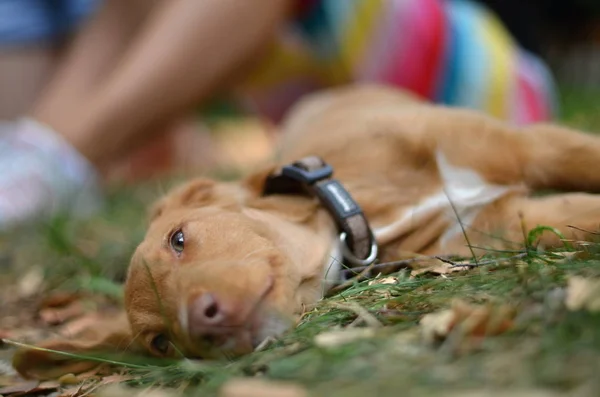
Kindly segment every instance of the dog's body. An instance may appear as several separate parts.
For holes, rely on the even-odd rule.
[[[316,200],[303,197],[261,194],[267,175],[282,166],[309,155],[319,156],[334,167],[334,177],[343,183],[365,212],[380,246],[381,262],[416,254],[483,254],[485,249],[517,249],[523,246],[523,224],[530,229],[538,225],[552,226],[569,238],[585,239],[586,235],[567,226],[595,230],[600,222],[600,197],[582,193],[563,194],[538,198],[529,197],[530,192],[540,189],[600,191],[600,177],[592,167],[600,158],[600,139],[550,124],[518,128],[471,111],[433,106],[397,90],[372,86],[335,89],[306,99],[296,106],[282,126],[282,143],[276,165],[235,183],[219,183],[204,179],[192,181],[168,194],[155,206],[149,231],[133,256],[126,287],[127,316],[137,342],[156,355],[214,356],[247,353],[268,336],[276,336],[293,324],[292,318],[321,297],[328,280],[335,279],[339,256],[337,231],[334,222]],[[546,247],[563,244],[555,234],[547,233],[539,238]]]

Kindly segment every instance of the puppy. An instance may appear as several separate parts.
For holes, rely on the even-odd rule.
[[[284,166],[309,156],[317,156],[333,167],[335,177],[361,207],[379,248],[378,259],[382,262],[416,254],[481,255],[489,249],[523,249],[523,229],[545,224],[558,232],[541,234],[538,242],[549,248],[562,246],[561,234],[568,239],[590,238],[568,225],[594,231],[600,221],[600,197],[590,193],[564,193],[535,198],[531,193],[541,189],[597,192],[600,188],[600,177],[594,166],[600,157],[600,138],[554,125],[514,126],[470,110],[434,106],[396,89],[368,85],[338,88],[307,97],[295,106],[281,127],[282,137],[275,163],[241,181],[227,183],[204,179],[192,180],[163,197],[153,208],[148,232],[132,257],[125,288],[125,310],[120,329],[85,346],[121,348],[128,346],[161,357],[229,357],[249,353],[267,338],[277,336],[291,327],[305,306],[315,303],[338,280],[344,257],[339,226],[323,204],[313,196],[280,193],[264,195],[267,182]],[[25,375],[32,367],[15,365]],[[26,361],[27,353],[21,351],[20,361]]]

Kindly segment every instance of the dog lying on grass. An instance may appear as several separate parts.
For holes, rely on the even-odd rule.
[[[332,166],[339,185],[329,187],[346,211],[357,202],[368,223],[366,236],[374,239],[361,247],[368,257],[377,250],[378,261],[385,262],[416,254],[472,256],[484,254],[490,249],[523,249],[525,231],[539,225],[550,226],[537,240],[546,247],[561,247],[565,239],[582,241],[591,236],[583,230],[596,230],[600,219],[600,197],[590,193],[563,193],[534,198],[531,193],[543,189],[588,192],[600,191],[600,175],[594,167],[600,157],[600,138],[554,125],[512,126],[471,110],[445,108],[425,103],[406,93],[378,86],[355,86],[330,90],[308,97],[296,105],[282,125],[282,140],[276,163],[240,181],[224,183],[206,179],[193,180],[167,194],[152,209],[149,231],[133,255],[125,287],[125,314],[105,329],[98,329],[93,338],[44,342],[42,347],[83,353],[103,349],[144,351],[160,357],[228,357],[251,353],[260,343],[289,329],[305,306],[315,303],[338,279],[348,253],[348,241],[340,243],[340,224],[317,197],[289,193],[284,189],[266,194],[272,179],[286,165],[314,155]],[[44,351],[22,350],[15,357],[15,366],[23,375],[38,376],[37,367],[60,363],[65,373],[83,369]],[[366,263],[362,254],[354,263]],[[354,241],[355,247],[365,242]]]

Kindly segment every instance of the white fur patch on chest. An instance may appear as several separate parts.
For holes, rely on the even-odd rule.
[[[414,206],[406,209],[398,219],[383,227],[377,228],[374,232],[380,244],[384,244],[422,226],[432,215],[443,211],[451,221],[449,226],[440,238],[441,246],[462,232],[461,222],[463,227],[468,228],[483,208],[510,192],[522,189],[513,185],[498,185],[489,183],[473,169],[451,165],[442,151],[438,149],[435,153],[439,172],[443,185],[439,191],[427,197]]]
[[[442,247],[450,239],[462,232],[460,221],[464,227],[469,227],[483,208],[509,193],[516,190],[520,190],[520,187],[512,185],[498,185],[489,183],[480,175],[472,169],[454,166],[448,162],[441,150],[436,151],[436,158],[440,175],[444,185],[444,192],[447,198],[449,205],[452,202],[454,209],[451,208],[451,215],[454,221],[441,238],[441,243]]]
[[[343,264],[343,258],[338,235],[336,234],[333,239],[333,243],[331,248],[324,258],[322,267],[323,271],[323,293],[339,283],[340,279],[340,274]]]

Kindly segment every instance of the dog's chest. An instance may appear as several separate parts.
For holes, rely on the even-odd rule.
[[[441,151],[436,151],[435,156],[438,174],[435,178],[416,178],[406,179],[415,186],[395,186],[389,187],[397,199],[395,203],[386,203],[385,210],[379,210],[385,206],[377,207],[367,200],[388,200],[385,189],[380,189],[381,194],[364,194],[358,191],[356,195],[368,202],[362,203],[370,220],[379,244],[384,245],[402,238],[406,241],[405,249],[417,252],[435,242],[439,243],[439,248],[443,249],[449,241],[462,233],[464,228],[468,229],[485,207],[512,192],[524,190],[522,186],[500,185],[489,183],[475,169],[453,166]],[[396,203],[395,210],[388,209]],[[406,197],[402,195],[403,190],[407,192]]]

